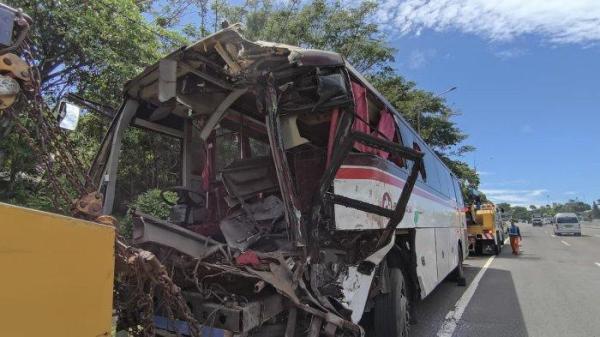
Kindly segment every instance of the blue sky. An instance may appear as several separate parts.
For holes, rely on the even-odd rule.
[[[589,202],[600,197],[600,44],[600,1],[536,1],[503,1],[500,6],[487,5],[495,1],[463,0],[409,0],[405,1],[385,0],[384,5],[385,16],[382,24],[392,45],[397,49],[396,69],[407,78],[416,82],[418,87],[439,93],[452,86],[459,87],[446,95],[447,102],[461,114],[454,119],[469,136],[466,142],[478,148],[475,152],[464,157],[465,161],[476,166],[481,175],[482,189],[492,200],[524,205],[539,204],[576,198]]]

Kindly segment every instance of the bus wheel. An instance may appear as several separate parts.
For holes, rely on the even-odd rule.
[[[409,328],[409,314],[407,288],[402,272],[399,268],[389,268],[389,278],[391,290],[388,294],[379,294],[375,299],[374,318],[374,323],[375,337],[407,337]]]
[[[452,278],[456,281],[458,286],[466,286],[466,279],[464,276],[463,260],[464,260],[463,256],[463,252],[460,245],[458,245],[458,263],[456,267],[452,273]]]

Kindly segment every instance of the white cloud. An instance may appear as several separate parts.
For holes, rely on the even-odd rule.
[[[415,50],[411,52],[411,53],[408,60],[408,64],[409,68],[413,69],[417,69],[423,66],[426,62],[425,55],[421,52],[417,50]]]
[[[534,189],[530,190],[522,189],[482,189],[481,191],[492,201],[497,203],[504,202],[509,203],[513,205],[526,206],[533,204],[538,205],[547,203],[544,197],[548,191],[545,189]]]
[[[495,174],[494,172],[486,171],[477,171],[478,175],[481,176],[490,176]]]
[[[520,128],[521,133],[527,134],[531,134],[533,131],[533,127],[529,125],[522,125]]]
[[[418,69],[426,65],[428,61],[436,56],[436,49],[428,49],[423,51],[418,49],[416,50],[412,50],[408,58],[407,64],[409,68],[414,69]]]
[[[494,55],[499,58],[505,60],[515,58],[526,54],[526,51],[522,49],[518,48],[510,48],[508,49],[500,50],[493,52]]]
[[[529,34],[535,34],[553,43],[577,43],[588,44],[600,41],[600,0],[505,0],[501,1],[485,0],[381,0],[378,19],[387,28],[397,30],[403,33],[411,33],[418,34],[424,29],[432,29],[437,31],[456,30],[467,33],[475,34],[494,41],[507,41],[519,36]]]
[[[575,195],[578,193],[575,191],[568,191],[563,194],[567,195]]]

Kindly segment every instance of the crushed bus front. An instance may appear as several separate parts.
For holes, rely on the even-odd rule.
[[[181,185],[170,188],[180,198],[172,205],[169,220],[159,219],[138,211],[133,212],[133,244],[151,250],[173,273],[173,279],[182,289],[198,323],[241,334],[272,328],[275,336],[296,330],[298,334],[359,336],[365,332],[358,324],[372,299],[386,289],[378,267],[396,243],[408,250],[412,244],[408,235],[397,241],[397,227],[402,221],[417,175],[425,176],[421,151],[401,145],[395,124],[399,116],[365,79],[338,54],[264,42],[250,42],[240,35],[238,26],[234,25],[169,55],[126,84],[124,102],[112,123],[90,171],[104,197],[103,212],[110,215],[114,205],[120,151],[125,128],[133,126],[181,139]],[[358,166],[397,174],[394,190],[356,194],[357,185],[347,179],[347,175],[365,174]],[[352,176],[367,182],[362,188],[374,190],[378,183],[368,177]]]

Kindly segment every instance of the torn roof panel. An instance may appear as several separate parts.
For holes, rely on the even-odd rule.
[[[206,37],[190,45],[176,50],[162,59],[184,60],[193,68],[205,64],[209,64],[218,71],[228,71],[232,77],[228,79],[230,85],[235,85],[237,72],[251,72],[261,63],[273,57],[281,57],[281,61],[287,60],[288,63],[300,66],[338,66],[344,64],[344,58],[339,54],[334,52],[309,49],[278,43],[259,41],[253,42],[244,38],[240,32],[241,27],[238,23]],[[158,81],[159,62],[156,62],[125,84],[125,92],[131,96],[138,97],[144,88]],[[193,71],[188,67],[179,67],[178,78]],[[240,67],[236,72],[236,67]]]

